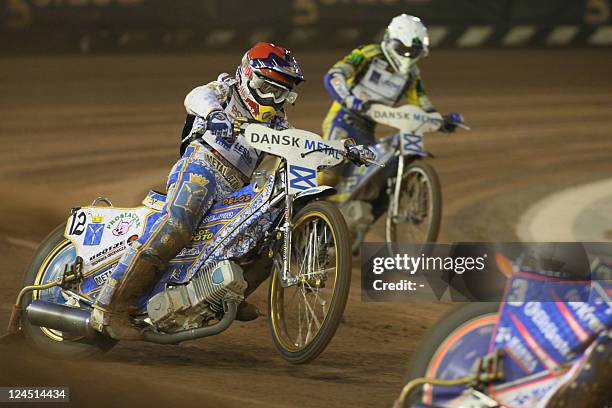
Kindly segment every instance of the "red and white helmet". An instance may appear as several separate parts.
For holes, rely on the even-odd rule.
[[[285,102],[294,103],[298,94],[293,90],[298,84],[304,81],[304,77],[297,62],[288,49],[271,43],[260,42],[256,44],[244,54],[242,61],[236,72],[237,87],[242,100],[254,119],[263,122],[270,121],[283,106]]]

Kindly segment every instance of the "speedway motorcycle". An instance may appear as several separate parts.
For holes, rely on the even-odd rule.
[[[443,117],[438,113],[428,113],[416,106],[408,105],[392,107],[381,104],[372,104],[367,111],[367,116],[377,123],[394,128],[399,132],[384,138],[374,146],[368,146],[376,153],[377,158],[385,167],[373,167],[359,169],[346,167],[339,176],[336,187],[339,192],[328,200],[337,203],[348,222],[353,235],[352,249],[355,254],[374,220],[373,206],[386,206],[385,238],[388,243],[409,242],[416,243],[435,242],[438,236],[442,214],[442,194],[438,176],[434,168],[424,158],[434,158],[424,147],[424,134],[439,130],[444,121]],[[395,174],[389,174],[388,169],[392,169],[397,162],[397,170]],[[461,122],[456,122],[457,126],[470,130]]]
[[[139,312],[131,316],[134,327],[142,331],[145,342],[172,344],[218,334],[230,326],[244,297],[250,266],[259,259],[269,258],[271,266],[268,302],[270,326],[275,347],[287,361],[297,364],[311,361],[325,349],[335,333],[347,302],[351,273],[350,247],[347,226],[339,210],[332,204],[320,199],[335,192],[331,187],[317,184],[317,170],[349,161],[359,165],[369,161],[348,150],[342,142],[324,141],[317,134],[297,129],[276,131],[262,125],[242,123],[242,131],[250,146],[270,155],[267,170],[258,170],[252,183],[214,205],[193,233],[191,243],[176,256],[152,291],[141,298]],[[37,350],[56,357],[86,357],[95,352],[109,350],[116,341],[92,329],[89,324],[90,312],[102,286],[127,247],[153,226],[160,216],[166,197],[160,193],[150,192],[139,208],[115,208],[107,198],[99,198],[90,206],[72,209],[68,222],[54,230],[40,245],[26,274],[23,288],[14,307],[9,332],[22,332],[29,343]]]
[[[503,273],[509,277],[503,302],[467,303],[457,307],[440,320],[427,334],[415,351],[408,371],[407,382],[393,408],[457,408],[461,407],[482,408],[537,408],[566,406],[601,407],[609,405],[597,401],[612,399],[610,362],[612,358],[612,257],[608,256],[590,256],[591,280],[567,280],[526,273],[527,268],[503,258],[498,262]],[[533,327],[539,327],[556,348],[546,344],[533,331]],[[550,298],[533,302],[533,294],[547,293]],[[564,390],[565,395],[556,392],[562,384],[575,384]],[[562,348],[572,351],[565,359],[559,358]],[[587,391],[589,385],[600,383],[597,392]],[[558,311],[562,318],[557,319],[554,311]]]

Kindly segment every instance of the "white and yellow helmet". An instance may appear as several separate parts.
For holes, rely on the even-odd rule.
[[[381,47],[387,59],[396,72],[404,75],[408,75],[412,66],[420,60],[428,55],[429,51],[429,37],[426,27],[418,17],[403,14],[393,18],[387,29],[381,45]]]

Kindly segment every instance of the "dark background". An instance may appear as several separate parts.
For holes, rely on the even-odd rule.
[[[449,34],[439,46],[454,46],[457,38],[470,26],[490,26],[496,31],[483,45],[497,45],[506,32],[513,27],[525,25],[534,26],[537,32],[526,45],[541,45],[546,34],[558,26],[576,26],[581,31],[568,45],[584,45],[599,26],[610,24],[611,0],[293,0],[230,0],[1,0],[0,5],[0,52],[7,53],[73,51],[173,51],[203,49],[243,48],[258,40],[273,39],[289,46],[302,48],[331,49],[361,41],[366,42],[381,36],[390,18],[404,12],[420,16],[428,26],[448,28]]]
[[[443,193],[443,220],[439,242],[498,242],[519,240],[515,230],[523,215],[536,203],[559,191],[610,177],[612,142],[612,54],[608,48],[596,48],[590,39],[610,25],[610,0],[508,1],[482,0],[319,0],[247,1],[165,0],[0,0],[0,216],[0,279],[0,335],[4,333],[15,298],[22,287],[24,273],[40,241],[67,218],[71,207],[87,205],[100,195],[107,196],[119,207],[137,206],[150,188],[163,189],[168,172],[178,157],[178,142],[185,115],[183,99],[191,89],[215,79],[220,72],[233,73],[247,47],[258,40],[273,40],[292,47],[306,75],[296,106],[288,107],[289,119],[297,128],[318,132],[331,100],[321,81],[325,71],[354,47],[380,35],[391,17],[403,11],[421,16],[433,34],[441,29],[449,32],[420,65],[430,98],[441,112],[460,111],[473,131],[448,135],[429,134],[425,146],[437,156],[431,163],[439,174]],[[423,336],[451,306],[440,303],[361,302],[359,259],[354,261],[350,298],[339,330],[321,357],[306,366],[289,366],[275,350],[265,318],[235,323],[223,334],[175,347],[126,341],[93,361],[58,361],[46,359],[22,342],[13,348],[0,348],[0,385],[70,386],[72,403],[66,406],[316,408],[389,407],[402,389],[408,364]],[[493,33],[475,49],[456,48],[467,31],[482,26],[492,27]],[[536,33],[517,50],[502,41],[511,30],[524,25],[536,27]],[[570,26],[571,41],[544,49],[551,32]],[[268,284],[264,283],[250,300],[266,312]],[[383,242],[384,220],[368,235],[369,242]]]

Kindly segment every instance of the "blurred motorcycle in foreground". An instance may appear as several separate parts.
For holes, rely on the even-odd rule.
[[[414,353],[407,376],[407,383],[395,404],[395,408],[487,408],[500,407],[523,408],[582,407],[608,407],[612,402],[612,314],[612,256],[582,256],[582,265],[587,264],[587,274],[577,268],[570,270],[581,256],[574,250],[580,243],[551,243],[555,252],[564,254],[565,259],[540,259],[535,268],[531,258],[524,255],[513,261],[501,254],[496,255],[500,271],[509,277],[503,301],[465,304],[454,309],[434,326]]]

